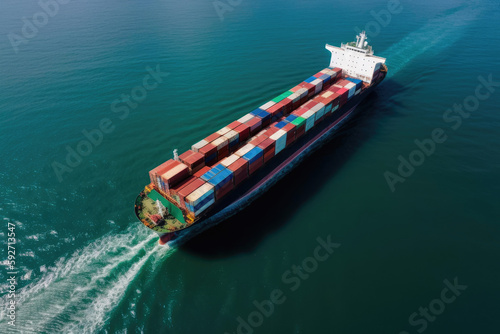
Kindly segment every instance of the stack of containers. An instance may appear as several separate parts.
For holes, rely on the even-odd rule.
[[[315,98],[314,102],[316,103],[310,110],[316,113],[315,124],[316,124],[322,121],[324,117],[325,111],[325,105],[322,103],[320,101],[321,98],[317,99]]]
[[[198,216],[212,205],[214,204],[215,200],[215,195],[214,186],[208,183],[204,183],[203,185],[196,189],[188,195],[185,199],[185,206],[187,210],[193,213],[196,218]]]
[[[356,89],[356,84],[352,82],[349,82],[343,87],[349,90],[348,97],[348,99],[350,99],[355,95]]]
[[[192,189],[191,192],[193,191],[204,183],[204,182],[197,177],[193,176],[191,176],[177,185],[171,188],[169,194],[179,205],[180,206],[185,208],[184,200],[181,197],[180,193],[183,189],[187,188],[188,189]]]
[[[212,168],[208,166],[206,166],[202,168],[197,172],[192,175],[199,178],[202,178],[200,177]]]
[[[250,136],[252,136],[260,131],[260,130],[262,126],[262,119],[258,117],[248,114],[251,118],[247,121],[245,123],[250,129]]]
[[[237,159],[226,167],[233,172],[234,178],[234,186],[236,186],[247,178],[248,178],[248,161],[238,156],[234,155]]]
[[[157,174],[158,184],[156,184],[163,192],[168,193],[171,188],[188,177],[189,175],[189,168],[184,164],[178,161],[171,160],[173,161],[166,170],[161,170],[162,174]]]
[[[218,164],[209,171],[203,175],[202,175],[201,179],[202,179],[213,186],[215,191],[215,195],[216,201],[220,199],[230,191],[234,188],[233,178],[234,178],[233,172],[221,164]]]
[[[252,115],[261,119],[261,123],[263,128],[267,127],[270,124],[272,115],[268,112],[259,108],[251,112]]]
[[[316,86],[311,83],[304,81],[306,82],[301,83],[301,87],[305,89],[307,89],[308,93],[307,94],[307,99],[308,99],[314,96],[316,88]]]
[[[291,123],[287,123],[282,129],[287,132],[286,146],[288,147],[291,144],[295,141],[296,137],[296,127],[295,125]]]
[[[363,82],[362,80],[348,77],[346,79],[356,84],[356,91],[355,93],[356,95],[359,94],[362,88]]]
[[[271,121],[274,121],[282,117],[283,115],[284,108],[284,104],[280,101],[281,102],[277,102],[267,110],[272,116]]]
[[[276,155],[280,152],[286,147],[287,133],[286,131],[282,129],[278,129],[275,133],[270,136],[269,138],[275,141],[275,155]]]
[[[217,160],[221,160],[229,155],[229,140],[224,136],[220,136],[220,137],[211,142],[211,144],[215,146],[217,149]],[[230,132],[229,128],[227,132],[225,132],[226,134]]]
[[[223,136],[228,140],[228,152],[230,153],[234,151],[237,147],[239,143],[239,133],[235,130],[231,130]],[[241,123],[238,125],[237,125],[235,129],[241,125]]]
[[[271,159],[275,154],[275,141],[272,139],[268,137],[257,146],[263,150],[263,163],[265,163]]]
[[[269,109],[269,108],[276,104],[276,102],[270,101],[260,107],[258,108],[266,111]]]
[[[195,180],[186,185],[182,188],[177,191],[177,195],[173,197],[182,208],[186,209],[186,197],[192,193],[194,191],[203,185],[205,182],[199,178],[195,178]]]
[[[250,135],[250,126],[248,126],[245,122],[251,119],[252,117],[253,116],[248,114],[238,119],[238,122],[242,123],[242,124],[238,126],[233,130],[238,133],[239,139],[239,143],[242,143],[248,139]],[[234,149],[238,148],[236,146]]]
[[[261,131],[262,134],[258,134],[257,136],[253,137],[251,141],[249,143],[252,145],[257,146],[261,143],[266,139],[269,138],[264,134],[266,130]]]
[[[301,136],[305,134],[306,119],[300,116],[298,116],[293,120],[292,119],[291,124],[295,125],[296,129],[296,139],[300,138]]]
[[[250,175],[254,173],[257,170],[262,167],[263,163],[263,153],[264,153],[263,149],[257,146],[242,156],[242,158],[248,161],[248,174]]]
[[[205,165],[211,166],[209,165],[211,165],[217,161],[217,147],[209,142],[205,141],[207,140],[203,140],[199,142],[192,146],[192,150],[200,153],[204,156],[205,160]],[[203,144],[203,143],[207,143],[202,146],[198,149],[199,146]]]
[[[179,157],[182,163],[183,163],[188,166],[190,173],[193,174],[205,166],[205,161],[204,157],[201,153],[192,151],[193,150],[187,150],[187,151],[180,155]]]

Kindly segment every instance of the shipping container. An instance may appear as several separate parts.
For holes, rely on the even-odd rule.
[[[198,178],[194,176],[190,176],[176,185],[170,188],[169,195],[174,199],[175,199],[179,206],[182,206],[181,200],[178,194],[180,190],[197,180],[198,180]]]
[[[362,80],[348,77],[345,79],[348,80],[356,84],[356,90],[361,89],[362,87],[363,82]]]
[[[220,135],[218,136],[223,136],[231,130],[229,127],[225,127],[221,129],[216,132],[218,134]]]
[[[208,166],[207,166],[205,166],[195,173],[193,175],[199,178],[202,178],[200,177],[212,168]]]
[[[242,158],[237,159],[237,160],[227,167],[229,170],[233,171],[234,179],[234,185],[236,186],[247,178],[248,178],[248,161]]]
[[[249,114],[247,114],[243,116],[239,119],[237,121],[243,124],[252,119],[253,117],[253,115]]]
[[[221,136],[212,142],[211,144],[217,147],[217,159],[220,160],[228,156],[229,154],[229,142],[227,138],[223,136]]]
[[[270,101],[260,107],[260,109],[265,110],[267,111],[269,108],[276,104],[276,102]]]
[[[191,150],[188,150],[179,156],[179,158],[183,163],[187,165],[191,174],[193,174],[205,166],[205,162],[204,155],[198,152],[195,152]]]
[[[275,155],[276,155],[283,150],[286,146],[286,142],[287,132],[283,130],[281,129],[269,137],[276,142],[275,145]]]
[[[231,153],[237,146],[239,142],[239,133],[234,130],[232,130],[227,133],[223,136],[228,140],[229,144],[229,152]]]
[[[314,95],[315,95],[322,91],[323,85],[323,81],[319,79],[317,79],[310,83],[313,84],[315,88]]]
[[[266,139],[269,137],[264,134],[260,134],[258,135],[253,137],[249,144],[256,146],[257,146],[261,143]],[[263,130],[264,133],[267,130]]]
[[[180,162],[176,161],[176,164],[172,164],[170,168],[164,173],[160,177],[160,189],[167,193],[169,192],[170,188],[176,185],[188,177],[189,177],[189,167],[184,164]]]
[[[272,138],[268,138],[262,142],[258,147],[260,147],[263,151],[263,158],[264,163],[265,163],[271,159],[275,154],[275,142]]]
[[[255,146],[251,144],[246,144],[246,145],[242,147],[237,151],[236,150],[235,155],[242,157],[244,155],[254,148]]]
[[[188,196],[197,189],[206,183],[201,179],[197,177],[193,180],[193,181],[181,189],[178,190],[176,199],[180,206],[184,208],[186,208],[185,201],[187,196]]]
[[[205,138],[205,140],[207,143],[211,143],[212,142],[216,139],[220,137],[221,135],[216,132]]]
[[[158,166],[149,172],[150,179],[151,183],[155,184],[159,189],[159,187],[158,176],[164,173],[168,170],[170,169],[173,164],[176,164],[176,160],[171,159]]]
[[[251,175],[263,165],[263,149],[259,147],[255,147],[241,157],[248,161],[249,175]]]
[[[315,116],[316,116],[314,111],[310,110],[308,110],[308,111],[300,116],[305,119],[306,119],[306,123],[305,130],[306,132],[310,130],[314,125],[316,120]]]
[[[227,167],[233,163],[241,157],[237,156],[239,155],[233,154],[228,157],[224,159],[220,162],[220,164],[226,167]]]
[[[205,140],[202,140],[198,142],[193,145],[192,145],[191,149],[195,152],[198,152],[200,148],[201,148],[208,144],[208,143],[210,143]]]
[[[262,127],[265,127],[269,125],[271,121],[271,114],[268,112],[259,108],[251,112],[252,115],[261,119],[262,123]]]
[[[239,142],[240,144],[243,143],[249,138],[250,134],[250,127],[246,124],[242,124],[236,128],[235,128],[234,132],[235,131],[238,133],[239,137]]]
[[[186,208],[196,216],[197,216],[206,210],[212,205],[214,204],[215,200],[215,193],[213,185],[209,184],[210,183],[206,183],[201,186],[195,190],[189,195],[185,199],[186,204]]]
[[[227,126],[230,130],[234,130],[237,127],[242,124],[242,123],[238,121],[234,121]]]
[[[206,165],[210,165],[216,162],[217,160],[217,147],[214,145],[210,143],[206,144],[206,145],[199,149],[199,153],[203,154],[205,158],[205,163]]]
[[[262,126],[262,121],[260,118],[253,116],[254,117],[245,123],[245,124],[249,126],[250,128],[250,135],[252,136],[259,132]]]
[[[286,145],[287,147],[295,141],[296,137],[296,126],[291,123],[287,123],[283,129],[283,130],[287,132],[286,143]]]
[[[275,120],[283,116],[283,112],[284,106],[281,102],[278,102],[267,110],[272,116],[272,120]]]

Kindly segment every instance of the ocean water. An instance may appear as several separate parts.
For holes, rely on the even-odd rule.
[[[499,5],[497,1],[400,1],[297,1],[119,1],[75,0],[55,6],[53,1],[40,2],[52,16],[42,14],[39,2],[6,0],[0,5],[0,203],[2,254],[0,276],[0,333],[483,333],[498,331],[499,269],[500,135]],[[389,73],[384,83],[359,106],[360,116],[245,210],[168,248],[157,245],[157,237],[136,222],[133,212],[134,198],[148,181],[147,171],[169,158],[174,148],[181,150],[283,92],[329,64],[325,43],[336,45],[353,40],[357,30],[366,28],[376,54],[387,58]],[[9,298],[8,235],[15,231],[15,298]],[[159,71],[145,96],[139,96],[145,75]],[[16,301],[15,326],[9,323],[9,301]],[[119,102],[123,94],[138,96],[139,103]],[[400,167],[400,158],[417,162],[417,167]],[[427,144],[427,155],[419,154],[416,140]],[[440,143],[429,144],[429,138],[439,132]],[[85,145],[86,133],[94,138],[91,146]],[[102,137],[95,134],[98,128],[106,130]],[[487,89],[483,82],[494,81]]]

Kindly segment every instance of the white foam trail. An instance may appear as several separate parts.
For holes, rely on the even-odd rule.
[[[109,317],[111,312],[123,297],[130,284],[146,265],[156,266],[161,261],[150,261],[164,258],[172,254],[174,250],[157,245],[157,236],[138,224],[134,224],[122,234],[110,234],[91,243],[82,249],[77,251],[67,258],[61,258],[38,279],[27,286],[17,291],[17,310],[16,315],[18,320],[14,332],[51,332],[74,333],[95,333],[104,326]],[[0,326],[6,325],[5,308],[1,307]],[[5,306],[6,295],[0,299]]]
[[[411,33],[382,53],[387,59],[387,64],[389,69],[388,76],[393,76],[405,67],[411,61],[417,57],[425,53],[438,53],[455,43],[463,34],[467,26],[474,21],[480,12],[477,8],[466,7],[448,15],[431,20],[424,26],[416,31]]]

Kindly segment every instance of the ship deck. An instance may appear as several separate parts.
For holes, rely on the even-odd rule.
[[[147,226],[158,233],[167,233],[177,231],[186,228],[186,223],[183,223],[177,219],[166,209],[164,214],[160,216],[156,202],[157,198],[165,206],[167,200],[165,199],[154,190],[147,195],[143,192],[137,197],[135,211],[138,218]],[[157,215],[161,217],[161,222],[157,224],[153,217]]]

